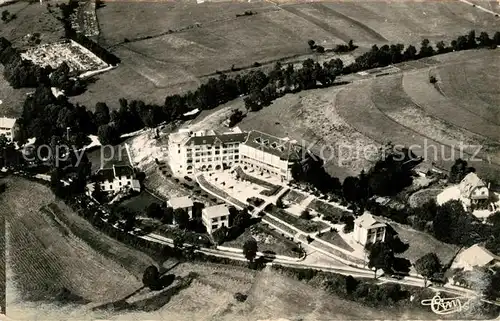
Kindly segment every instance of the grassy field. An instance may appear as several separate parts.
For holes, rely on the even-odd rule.
[[[344,241],[340,235],[336,232],[326,231],[328,232],[323,233],[319,238],[323,240],[339,247],[347,250],[353,252],[354,250]]]
[[[265,211],[279,219],[289,224],[302,231],[310,233],[312,232],[316,232],[328,227],[325,223],[322,222],[303,219],[275,206],[271,204],[266,207]]]
[[[144,99],[156,103],[162,103],[166,95],[194,89],[206,75],[213,75],[216,70],[229,70],[231,66],[248,67],[255,62],[268,63],[279,59],[300,61],[312,55],[306,43],[310,38],[327,48],[353,39],[360,47],[357,54],[377,43],[397,42],[419,44],[424,37],[432,41],[449,40],[472,29],[493,31],[498,28],[500,22],[494,16],[458,2],[359,2],[309,3],[276,5],[267,1],[237,2],[207,2],[200,4],[182,1],[149,3],[146,7],[140,2],[130,2],[108,1],[105,6],[96,11],[100,27],[99,43],[115,53],[123,61],[119,68],[98,76],[97,82],[90,85],[87,93],[71,99],[93,108],[96,102],[105,101],[112,105],[120,97],[131,99]],[[246,11],[253,11],[251,16],[235,17]]]
[[[305,200],[307,199],[307,195],[294,191],[296,190],[289,189],[283,196],[283,201],[291,202],[292,203],[299,204]]]
[[[8,222],[8,265],[12,273],[11,281],[19,293],[19,300],[26,301],[54,300],[64,287],[74,295],[80,297],[83,302],[99,302],[117,299],[128,294],[141,286],[140,277],[144,269],[155,262],[147,256],[137,252],[103,235],[92,228],[89,223],[79,217],[63,204],[55,200],[50,190],[45,186],[19,178],[6,178],[8,189],[0,200],[0,204]]]
[[[306,207],[313,210],[326,217],[331,217],[339,219],[343,216],[346,215],[351,215],[351,213],[335,206],[329,204],[317,199],[315,199]]]
[[[298,247],[298,245],[292,241],[283,236],[279,233],[271,229],[264,223],[257,223],[244,231],[239,237],[223,244],[225,246],[239,248],[243,248],[244,243],[250,238],[254,238],[258,244],[258,248],[260,252],[269,251],[273,252],[278,255],[282,255],[294,257],[298,257],[298,252],[291,250]]]
[[[426,233],[414,230],[406,226],[395,223],[391,223],[391,225],[397,233],[400,239],[405,243],[411,244],[407,251],[400,255],[398,255],[409,260],[413,263],[422,256],[430,252],[434,252],[443,264],[447,264],[454,256],[458,251],[460,247],[444,243],[438,240]]]
[[[26,97],[26,93],[33,91],[29,89],[15,89],[11,87],[4,77],[3,74],[4,67],[0,63],[0,99],[2,102],[0,105],[0,115],[8,117],[17,117],[21,116],[24,101]]]

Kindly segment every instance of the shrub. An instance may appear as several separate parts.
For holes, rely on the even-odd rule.
[[[239,302],[243,302],[246,301],[246,300],[248,296],[239,292],[238,292],[234,294],[234,298]]]
[[[432,85],[433,84],[437,83],[437,80],[435,76],[431,76],[429,77],[429,81]]]
[[[312,218],[311,214],[310,214],[309,210],[305,209],[306,210],[303,210],[300,216],[300,218],[308,220]]]

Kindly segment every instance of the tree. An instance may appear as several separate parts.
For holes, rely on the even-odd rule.
[[[360,184],[360,180],[356,177],[349,176],[344,179],[344,181],[342,187],[343,195],[346,200],[347,201],[352,203],[357,201],[359,200]]]
[[[304,209],[301,213],[300,218],[303,219],[308,220],[312,218],[312,217],[308,209]]]
[[[213,231],[212,236],[217,245],[221,245],[226,240],[228,233],[228,228],[225,226],[223,226]]]
[[[175,249],[182,249],[184,247],[185,239],[183,235],[181,234],[179,234],[175,236],[173,240],[173,244]]]
[[[281,198],[278,198],[276,202],[276,206],[279,208],[284,208],[284,206],[283,202]]]
[[[152,291],[158,288],[159,284],[159,272],[157,267],[152,265],[151,265],[144,271],[142,281],[145,287],[149,287]]]
[[[315,41],[313,40],[308,40],[308,42],[307,42],[310,48],[311,49],[315,49],[316,45],[315,46]]]
[[[189,223],[189,214],[184,209],[180,208],[176,209],[175,209],[173,214],[175,223],[176,224],[180,227],[179,228],[183,229],[187,228],[187,227]]]
[[[405,60],[413,60],[417,58],[417,50],[413,45],[409,45],[405,51],[404,50],[403,56]]]
[[[476,39],[476,35],[474,30],[471,30],[468,35],[467,38],[467,47],[468,49],[472,49],[477,47]]]
[[[163,217],[161,219],[162,223],[167,224],[171,224],[173,223],[174,215],[174,211],[172,207],[167,206],[164,211]]]
[[[443,41],[440,41],[436,43],[436,47],[439,54],[440,54],[444,53],[448,51],[448,49],[446,45]]]
[[[107,125],[103,125],[99,126],[98,131],[98,137],[101,144],[106,145],[115,145],[119,142],[120,138],[120,136],[119,132],[115,126],[113,125],[105,124]]]
[[[376,273],[378,269],[382,269],[386,273],[392,273],[392,269],[394,261],[394,253],[387,244],[381,242],[377,242],[371,245],[368,260],[369,258],[368,267],[374,270],[374,278],[376,278]]]
[[[102,102],[98,102],[95,107],[94,117],[96,125],[99,127],[99,126],[108,124],[111,120],[109,108],[106,104]]]
[[[439,259],[435,253],[427,253],[418,259],[415,263],[415,267],[418,273],[424,277],[424,288],[426,285],[426,281],[433,276],[437,272],[441,271],[441,264]]]
[[[455,162],[452,166],[450,170],[448,181],[455,184],[461,182],[466,175],[467,174],[473,170],[468,166],[468,162],[459,158]]]
[[[151,218],[158,219],[162,218],[163,214],[163,210],[160,205],[161,204],[155,203],[153,203],[149,205],[146,210],[146,215]]]
[[[477,38],[479,42],[479,46],[482,47],[489,47],[492,43],[492,41],[489,36],[487,32],[481,32],[479,37]]]
[[[257,255],[258,247],[257,241],[253,238],[250,238],[244,243],[243,248],[243,255],[244,253],[246,259],[251,263],[252,263],[256,256]]]
[[[434,55],[434,50],[430,44],[429,40],[428,39],[424,39],[421,44],[421,48],[418,56],[421,58],[428,57]]]
[[[349,233],[353,231],[354,229],[354,217],[350,215],[348,216],[346,216],[344,220],[345,225],[343,229],[344,234],[345,233]]]
[[[325,52],[325,48],[322,46],[316,46],[316,52],[320,53],[324,53]]]
[[[105,200],[106,194],[104,191],[102,191],[100,183],[96,182],[95,184],[94,182],[94,191],[92,192],[92,196],[97,202],[101,203]]]
[[[500,31],[499,31],[495,32],[495,33],[493,37],[493,43],[497,45],[500,45]]]

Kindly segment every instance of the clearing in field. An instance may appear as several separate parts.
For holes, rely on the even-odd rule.
[[[89,50],[72,40],[65,41],[48,44],[45,44],[32,48],[21,54],[22,59],[30,60],[37,65],[44,67],[49,66],[55,69],[64,62],[66,62],[71,71],[75,71],[81,73],[101,69],[109,66],[106,63]]]

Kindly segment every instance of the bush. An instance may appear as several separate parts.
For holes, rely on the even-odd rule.
[[[304,209],[306,210],[303,210],[300,216],[300,218],[308,220],[312,218],[312,216],[309,211],[310,210]]]
[[[238,292],[234,294],[234,298],[239,302],[243,302],[246,301],[246,300],[248,296],[239,292]]]
[[[433,84],[437,83],[437,80],[435,76],[431,76],[429,77],[429,81],[432,85]]]

